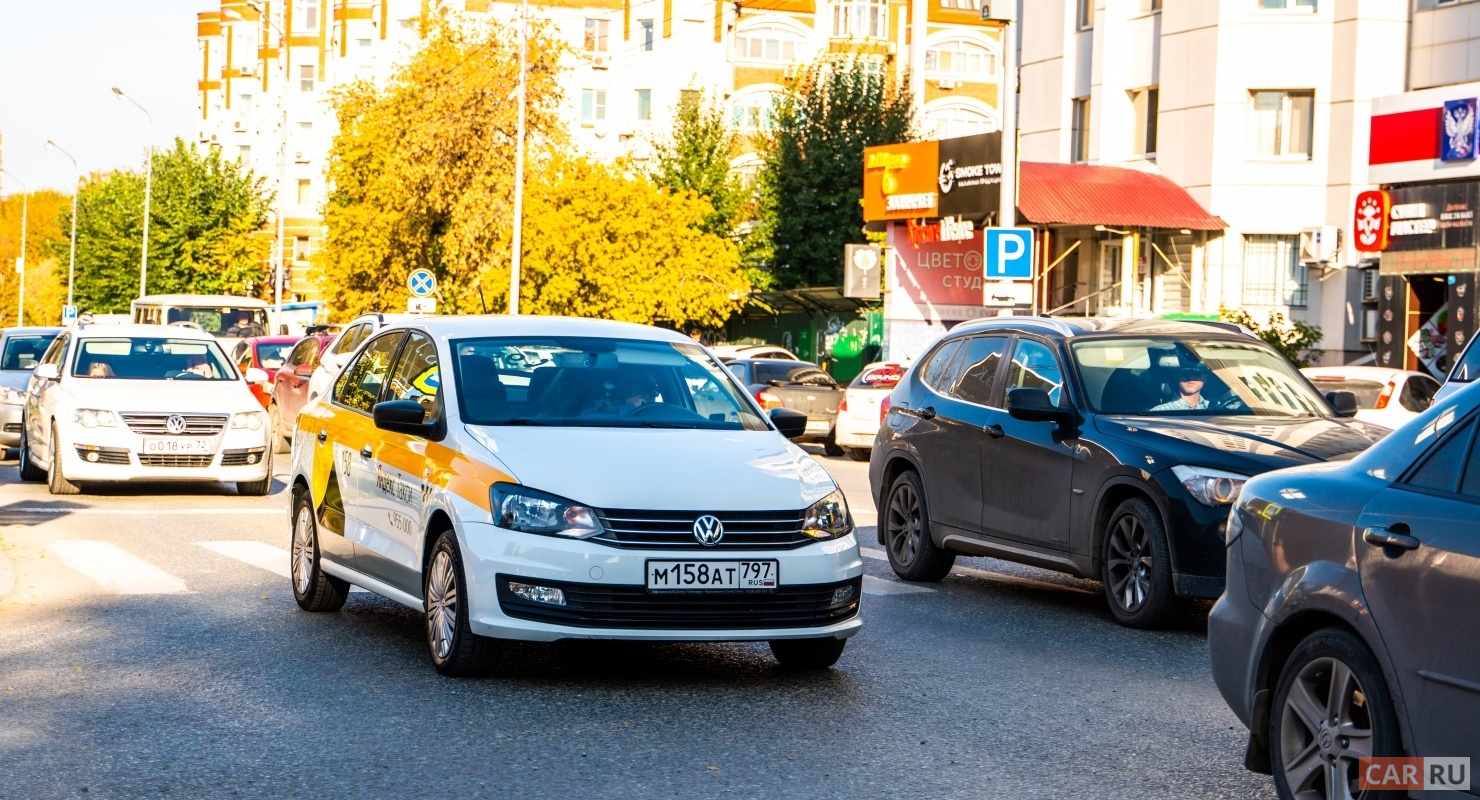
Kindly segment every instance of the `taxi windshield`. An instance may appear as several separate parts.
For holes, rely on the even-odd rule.
[[[83,339],[77,349],[72,374],[80,378],[136,380],[236,380],[236,375],[214,341],[144,337]]]
[[[729,430],[765,430],[769,427],[721,367],[696,344],[578,337],[464,339],[451,343],[456,356],[455,372],[462,417],[468,423],[482,425],[539,425],[573,427],[640,427]]]

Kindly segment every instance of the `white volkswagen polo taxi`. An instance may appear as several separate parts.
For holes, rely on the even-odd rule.
[[[130,324],[71,327],[58,334],[33,370],[26,397],[19,459],[21,480],[47,480],[52,494],[76,494],[85,483],[123,481],[235,481],[240,494],[267,495],[272,481],[266,415],[246,384],[266,381],[265,371],[250,369],[239,375],[210,333],[184,327]]]
[[[388,326],[361,345],[329,393],[304,408],[292,445],[292,582],[299,605],[309,611],[337,611],[353,583],[424,613],[432,661],[446,675],[486,672],[502,639],[549,641],[568,638],[692,641],[767,641],[783,666],[819,669],[833,665],[858,627],[862,564],[845,498],[825,469],[785,437],[805,432],[805,414],[778,408],[768,418],[711,354],[681,334],[625,323],[558,317],[421,318]]]

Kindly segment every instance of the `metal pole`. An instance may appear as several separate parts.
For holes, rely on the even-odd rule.
[[[115,86],[111,90],[120,98],[126,100],[144,113],[148,123],[148,132],[146,174],[146,192],[144,208],[139,297],[147,296],[147,268],[152,185],[152,164],[154,127],[151,113],[143,106],[123,92],[120,88]]]
[[[24,326],[24,312],[25,272],[24,272],[28,226],[28,208],[29,190],[27,185],[10,172],[0,169],[0,173],[7,175],[21,185],[22,189],[23,211],[22,215],[20,257],[17,266],[17,272],[19,276],[18,301],[18,317],[17,326]]]
[[[1003,124],[1002,143],[1002,157],[1003,177],[1000,193],[999,227],[1012,227],[1016,225],[1015,215],[1018,177],[1017,146],[1017,103],[1018,79],[1016,19],[1021,18],[1014,14],[1015,20],[1003,25],[1003,43],[1005,72],[1001,99]]]
[[[528,0],[521,0],[519,79],[519,105],[517,119],[513,209],[513,221],[509,311],[511,315],[519,315],[520,287],[520,276],[522,257],[522,234],[524,163],[525,158],[527,73],[527,28]]]
[[[69,159],[74,167],[77,177],[73,188],[69,258],[69,274],[67,298],[67,306],[73,306],[75,275],[76,234],[77,218],[77,206],[81,177],[80,168],[72,155],[58,145],[52,140],[48,140],[46,144],[47,148],[59,152]]]

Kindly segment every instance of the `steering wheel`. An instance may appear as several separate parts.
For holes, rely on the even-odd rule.
[[[631,412],[627,414],[627,417],[637,417],[650,415],[658,410],[666,412],[671,412],[674,408],[661,403],[647,403],[636,408]]]
[[[202,326],[195,322],[187,320],[179,320],[169,323],[169,326],[173,326],[197,330],[203,330]]]
[[[1218,410],[1239,411],[1247,410],[1248,408],[1245,402],[1235,394],[1230,393],[1228,396],[1216,402],[1211,404],[1211,407]]]
[[[205,377],[197,373],[191,372],[187,370],[182,370],[169,378],[173,380],[205,380]]]

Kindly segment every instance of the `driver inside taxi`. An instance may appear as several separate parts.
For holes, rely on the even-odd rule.
[[[658,389],[651,379],[636,377],[627,377],[615,384],[607,384],[605,388],[605,396],[595,402],[594,406],[584,411],[581,416],[607,416],[628,417],[644,406],[656,403],[659,394]]]

